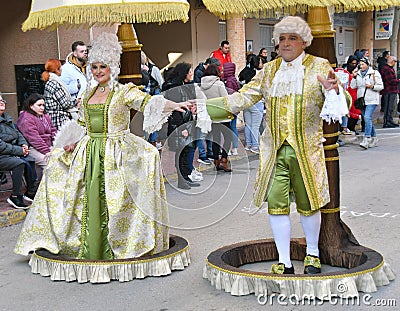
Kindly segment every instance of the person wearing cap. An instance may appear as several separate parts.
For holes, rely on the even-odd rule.
[[[203,77],[205,69],[211,64],[216,64],[219,68],[221,64],[219,60],[215,58],[211,57],[212,58],[207,58],[205,62],[200,62],[196,67],[194,71],[194,77],[193,79],[194,83],[201,83],[201,78]]]
[[[340,85],[328,60],[304,53],[305,48],[310,45],[313,39],[309,25],[299,17],[288,16],[275,25],[273,36],[275,44],[279,44],[280,58],[267,63],[259,70],[251,81],[243,86],[238,92],[226,97],[207,100],[207,107],[212,106],[224,107],[232,113],[248,108],[264,98],[266,106],[266,127],[260,141],[260,161],[252,204],[260,208],[267,205],[270,216],[270,223],[279,256],[279,263],[272,265],[271,273],[286,274],[293,274],[294,270],[290,255],[291,223],[290,216],[290,201],[292,189],[306,239],[307,244],[304,262],[304,274],[321,273],[318,244],[321,220],[320,208],[326,205],[330,200],[328,180],[324,154],[323,120],[330,121],[339,121],[348,111],[350,96]]]

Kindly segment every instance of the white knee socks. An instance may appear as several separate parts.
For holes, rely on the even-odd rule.
[[[317,212],[310,216],[306,216],[300,215],[300,217],[304,233],[306,238],[307,247],[306,254],[311,255],[319,257],[319,253],[318,244],[320,231],[321,219],[321,214],[319,210],[318,212]]]
[[[279,263],[283,263],[288,268],[293,267],[290,258],[290,248],[291,228],[291,224],[289,215],[270,215],[269,217],[272,230],[276,246],[278,251],[279,257]]]

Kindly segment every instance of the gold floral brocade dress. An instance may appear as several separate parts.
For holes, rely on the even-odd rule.
[[[130,110],[135,109],[144,113],[145,119],[149,117],[153,126],[166,120],[169,116],[162,112],[165,102],[162,96],[148,96],[132,84],[121,85],[115,82],[105,104],[87,104],[95,89],[85,98],[80,113],[79,123],[84,125],[85,135],[78,143],[73,152],[66,152],[61,148],[54,148],[34,201],[25,221],[15,249],[16,253],[26,255],[31,251],[44,248],[52,253],[76,258],[92,260],[107,260],[139,257],[146,254],[155,254],[167,249],[169,245],[167,203],[158,150],[142,139],[129,132]]]

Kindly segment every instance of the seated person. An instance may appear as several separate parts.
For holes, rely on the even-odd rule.
[[[47,164],[51,146],[57,131],[52,123],[49,115],[44,113],[44,97],[37,93],[33,93],[24,102],[17,124],[19,130],[28,142],[30,146],[30,155],[35,159],[36,165],[36,170],[38,178],[38,182],[40,182],[44,169]]]
[[[0,171],[11,171],[13,184],[12,194],[7,200],[14,208],[25,209],[28,207],[22,199],[32,202],[35,195],[35,183],[36,179],[35,166],[35,161],[29,154],[29,150],[27,142],[21,133],[16,128],[13,123],[11,116],[5,112],[6,103],[0,92]],[[26,183],[26,191],[24,195],[22,193],[22,179],[24,175]]]

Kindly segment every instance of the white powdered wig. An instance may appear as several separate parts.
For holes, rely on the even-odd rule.
[[[301,18],[297,16],[288,16],[284,18],[274,26],[273,37],[273,41],[275,45],[279,44],[279,36],[284,33],[296,33],[307,43],[306,46],[310,46],[313,39],[310,28],[306,21]]]
[[[110,87],[115,79],[116,80],[120,72],[120,56],[122,53],[122,47],[115,34],[109,33],[104,32],[92,40],[90,45],[91,47],[88,54],[88,72],[89,80],[93,80],[93,77],[91,73],[91,64],[96,62],[100,62],[105,64],[110,68],[111,74],[111,78],[109,82]]]

